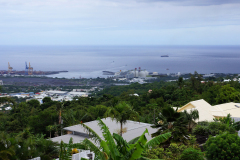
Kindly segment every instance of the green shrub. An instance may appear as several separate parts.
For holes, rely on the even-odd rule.
[[[210,134],[210,130],[207,126],[197,125],[193,130],[193,134],[198,135],[203,135],[201,136],[209,135]]]
[[[206,151],[206,156],[208,159],[212,159],[216,160],[218,159],[231,160],[239,160],[240,158],[240,137],[236,134],[232,134],[225,132],[225,133],[218,135],[215,137],[210,137],[207,141],[204,147]]]
[[[180,157],[180,160],[204,160],[202,152],[198,150],[191,148],[187,148],[187,149],[183,151]]]
[[[143,154],[141,154],[145,157],[152,159],[156,159],[173,160],[178,160],[181,154],[188,146],[181,144],[180,145],[175,143],[171,143],[169,147],[165,150],[163,150],[165,149],[160,147],[158,148],[153,148],[149,150],[148,150]]]
[[[201,151],[197,143],[196,144],[196,139],[194,135],[189,135],[189,139],[187,144],[181,144],[171,143],[169,147],[164,150],[164,148],[157,146],[154,148],[147,150],[142,154],[144,158],[145,157],[146,157],[150,159],[156,159],[173,160],[179,160],[181,155],[186,149],[190,147],[191,148],[196,149],[193,151],[197,150]]]
[[[227,124],[219,122],[210,122],[210,123],[203,125],[205,126],[201,125],[197,125],[193,130],[193,134],[198,135],[205,136],[209,135],[213,135],[214,136],[218,134],[226,131],[230,133],[234,134],[236,130],[232,127],[227,125]]]
[[[160,159],[158,158],[162,159],[164,156],[164,148],[162,148],[158,147],[160,148],[156,148],[149,150],[148,149],[145,153],[141,154],[145,157],[147,157],[151,159]]]
[[[188,140],[187,146],[188,148],[192,148],[195,149],[200,150],[199,146],[196,140],[198,139],[194,136],[196,135],[191,135],[190,133]]]
[[[211,133],[211,135],[215,135],[218,134],[222,132],[228,132],[233,134],[235,133],[235,129],[232,127],[227,125],[227,124],[219,122],[213,122],[209,123],[208,127]]]
[[[187,147],[187,146],[182,144],[180,145],[179,145],[175,143],[171,143],[170,145],[166,150],[166,157],[165,155],[164,159],[171,160],[178,160],[180,155],[181,155],[181,154]]]

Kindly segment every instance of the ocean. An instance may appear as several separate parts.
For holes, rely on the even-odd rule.
[[[112,71],[116,72],[122,70],[133,70],[140,67],[150,72],[169,73],[175,73],[179,72],[184,73],[192,73],[196,71],[199,73],[240,73],[240,46],[0,46],[0,70],[8,70],[8,61],[14,70],[25,70],[25,62],[30,62],[33,69],[37,71],[60,71],[64,70],[69,71],[54,75],[50,75],[50,77],[80,78],[86,78],[107,77],[102,75],[102,71]],[[167,55],[170,57],[160,57],[163,55]]]

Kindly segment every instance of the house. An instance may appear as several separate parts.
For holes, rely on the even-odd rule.
[[[199,118],[197,121],[197,122],[204,121],[213,121],[214,118],[226,117],[229,113],[236,121],[239,121],[240,117],[240,103],[235,103],[233,102],[221,104],[213,106],[209,104],[209,103],[202,99],[194,101],[192,101],[182,107],[178,109],[178,112],[182,112],[185,110],[189,111],[193,109],[197,109],[199,113]]]
[[[123,124],[123,129],[125,133],[123,133],[123,137],[127,142],[141,135],[145,130],[147,128],[149,132],[149,134],[145,134],[147,139],[149,140],[152,139],[151,136],[151,134],[157,131],[157,129],[151,127],[152,124],[145,123],[127,120],[126,124]],[[51,138],[52,141],[61,143],[61,139],[64,143],[68,143],[71,137],[73,138],[73,143],[78,143],[82,141],[86,138],[90,138],[85,128],[83,128],[81,124],[76,125],[62,128],[68,132],[68,134],[57,137]],[[109,117],[101,120],[106,124],[106,125],[111,133],[111,134],[115,133],[119,133],[120,129],[120,123],[118,123],[114,120],[113,120]],[[100,137],[104,139],[102,133],[101,129],[98,125],[98,121],[97,120],[83,123],[94,130]]]

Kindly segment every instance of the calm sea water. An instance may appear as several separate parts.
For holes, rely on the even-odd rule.
[[[184,73],[192,73],[196,71],[200,73],[240,73],[240,46],[0,46],[0,70],[7,70],[9,61],[14,70],[25,70],[25,62],[31,62],[31,66],[36,70],[49,71],[55,71],[66,70],[70,72],[53,75],[53,77],[63,77],[70,78],[74,77],[78,78],[79,76],[87,78],[93,77],[104,77],[101,72],[105,70],[110,71],[129,70],[141,67],[141,69],[145,69],[151,72],[168,73],[175,73],[179,72]],[[169,55],[169,57],[161,57],[161,55]]]

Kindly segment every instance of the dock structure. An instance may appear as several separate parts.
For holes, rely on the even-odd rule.
[[[28,74],[28,75],[32,75],[33,73],[33,66],[32,68],[29,61]]]
[[[8,64],[8,74],[10,74],[11,73],[13,68],[11,67],[9,61]]]

